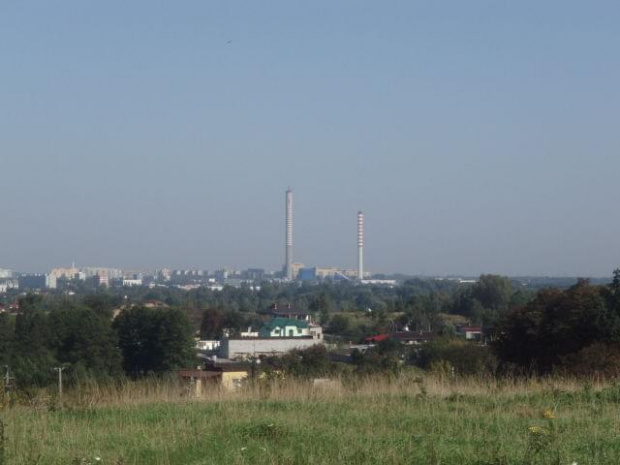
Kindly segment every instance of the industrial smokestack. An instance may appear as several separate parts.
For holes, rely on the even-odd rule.
[[[357,233],[358,239],[358,279],[363,281],[364,275],[363,269],[364,239],[364,215],[362,211],[358,211],[357,217],[358,235]]]
[[[293,279],[292,265],[293,261],[293,193],[290,187],[286,190],[285,201],[285,277],[289,280]]]

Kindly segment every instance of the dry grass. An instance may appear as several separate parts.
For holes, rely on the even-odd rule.
[[[379,376],[342,379],[336,379],[326,387],[316,386],[312,381],[293,379],[265,383],[261,382],[249,384],[242,389],[232,392],[213,387],[205,390],[200,397],[195,397],[187,384],[171,379],[152,379],[103,384],[87,380],[65,393],[64,404],[75,407],[120,406],[166,402],[210,402],[262,400],[285,400],[296,401],[324,399],[335,400],[351,395],[371,400],[376,397],[425,395],[436,398],[445,398],[456,394],[471,396],[526,396],[558,391],[570,393],[583,391],[585,385],[595,392],[611,386],[612,382],[604,379],[594,379],[588,380],[562,377],[526,378],[461,377],[454,379],[438,376],[405,375],[389,378]],[[44,400],[54,397],[53,389],[41,392],[38,404],[43,406]]]

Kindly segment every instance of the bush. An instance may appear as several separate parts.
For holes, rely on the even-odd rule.
[[[305,349],[301,349],[293,350],[281,356],[274,356],[263,359],[263,371],[270,373],[281,373],[285,376],[290,376],[306,378],[322,377],[333,374],[337,371],[337,367],[335,363],[331,362],[325,346],[321,345],[315,345]]]
[[[485,374],[494,373],[497,367],[497,361],[489,347],[464,341],[460,339],[442,339],[426,344],[413,358],[413,363],[424,369],[437,369],[437,367],[442,367],[451,366],[456,374],[464,375]]]
[[[355,373],[366,375],[380,374],[387,375],[398,375],[401,371],[403,363],[401,356],[402,347],[398,341],[387,340],[382,342],[375,347],[363,353],[354,349],[352,353],[352,362],[355,367]]]
[[[592,376],[610,378],[615,378],[620,376],[620,347],[617,345],[610,345],[602,343],[595,343],[584,348],[577,353],[563,358],[562,363],[562,370],[571,374],[579,376]]]

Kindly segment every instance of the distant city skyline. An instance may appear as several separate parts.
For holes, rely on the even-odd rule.
[[[0,92],[0,267],[38,272],[72,263],[125,268],[262,268],[281,271],[284,261],[282,192],[290,185],[295,193],[295,260],[313,266],[357,267],[356,211],[366,214],[364,269],[413,275],[608,276],[620,265],[620,217],[613,213],[620,200],[618,185],[620,82],[620,3],[608,1],[492,2],[486,0],[434,2],[315,1],[306,3],[274,2],[160,2],[50,2],[36,0],[3,4],[0,26],[3,86]]]

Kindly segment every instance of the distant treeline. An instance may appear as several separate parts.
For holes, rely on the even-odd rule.
[[[590,377],[595,376],[613,379],[620,376],[620,270],[616,270],[611,285],[593,285],[587,280],[581,280],[569,288],[562,290],[550,288],[538,291],[531,299],[508,308],[498,306],[499,318],[494,327],[489,329],[486,344],[468,342],[444,330],[436,339],[421,346],[404,346],[395,339],[386,339],[365,352],[354,351],[349,369],[345,373],[377,374],[394,375],[411,365],[440,375],[533,376],[553,374]],[[273,357],[266,360],[265,369],[295,376],[325,376],[335,372],[342,373],[343,369],[330,362],[328,354],[318,347],[302,351],[296,351],[281,357]],[[478,295],[475,303],[487,311],[494,310],[489,302]],[[472,288],[475,295],[483,289],[502,289],[481,285]],[[487,296],[495,298],[499,295],[491,291]],[[496,284],[501,281],[492,278]],[[510,301],[506,295],[505,303]]]
[[[620,373],[620,272],[615,272],[612,283],[596,285],[582,279],[567,289],[545,288],[535,291],[505,277],[484,274],[474,283],[459,283],[455,281],[414,279],[394,287],[355,284],[350,282],[311,284],[283,284],[263,283],[260,290],[226,287],[222,292],[201,288],[189,292],[171,288],[137,289],[70,295],[26,295],[19,299],[19,314],[0,313],[0,366],[7,365],[20,386],[45,385],[54,381],[52,366],[68,366],[67,381],[83,377],[111,379],[164,373],[178,368],[196,365],[194,338],[215,339],[225,330],[234,335],[250,326],[257,327],[267,318],[259,313],[276,302],[310,310],[333,342],[359,342],[366,336],[403,330],[432,332],[438,336],[434,342],[413,350],[388,342],[354,360],[358,372],[372,371],[377,367],[394,367],[411,364],[427,369],[463,374],[486,373],[547,373],[559,371],[581,374],[598,373],[608,375]],[[455,336],[458,322],[485,327],[485,345],[467,343]],[[120,309],[124,310],[114,319],[112,314]]]

